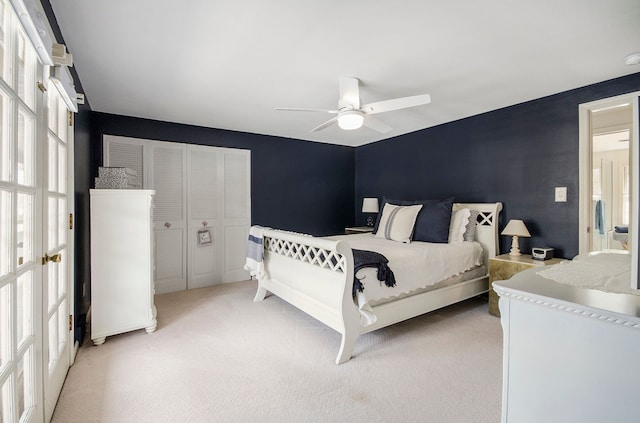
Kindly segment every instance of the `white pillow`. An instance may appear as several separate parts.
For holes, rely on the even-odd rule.
[[[462,208],[452,213],[449,234],[449,242],[460,242],[464,241],[464,235],[469,219],[471,215],[471,210],[467,208]]]
[[[423,205],[398,206],[387,203],[384,206],[379,225],[378,230],[375,235],[376,238],[388,239],[405,243],[410,243],[412,234],[417,216]]]
[[[477,220],[479,215],[479,211],[475,210],[470,210],[470,216],[467,223],[465,231],[463,235],[463,241],[469,241],[473,242],[476,238]]]

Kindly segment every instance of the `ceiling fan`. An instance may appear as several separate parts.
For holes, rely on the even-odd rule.
[[[301,108],[276,108],[276,110],[292,111],[321,112],[337,115],[311,130],[313,132],[322,130],[336,123],[341,129],[350,130],[357,129],[364,125],[381,133],[386,133],[392,130],[391,127],[374,117],[375,114],[423,105],[430,103],[431,99],[429,94],[425,94],[380,101],[363,105],[361,103],[359,92],[359,80],[354,77],[339,77],[339,95],[338,109],[334,110]]]

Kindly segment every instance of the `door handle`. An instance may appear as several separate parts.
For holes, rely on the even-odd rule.
[[[44,265],[48,263],[48,262],[52,262],[57,263],[61,262],[61,253],[53,254],[55,255],[49,256],[46,252],[44,256],[42,259],[42,264]]]

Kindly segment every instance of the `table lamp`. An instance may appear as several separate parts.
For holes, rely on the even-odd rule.
[[[374,213],[374,214],[379,212],[379,205],[378,198],[364,198],[363,201],[362,212],[365,213]],[[367,226],[373,226],[374,219],[371,215],[367,219]]]
[[[511,219],[501,233],[503,235],[513,236],[511,249],[509,253],[510,256],[520,256],[518,237],[529,237],[531,236],[523,221],[519,220]]]

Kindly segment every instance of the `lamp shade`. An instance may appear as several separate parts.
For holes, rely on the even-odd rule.
[[[523,221],[521,220],[516,220],[514,219],[509,221],[507,225],[500,234],[505,235],[524,237],[529,237],[531,236]]]
[[[378,198],[364,198],[363,201],[362,212],[365,213],[378,213],[379,211],[379,205]]]

